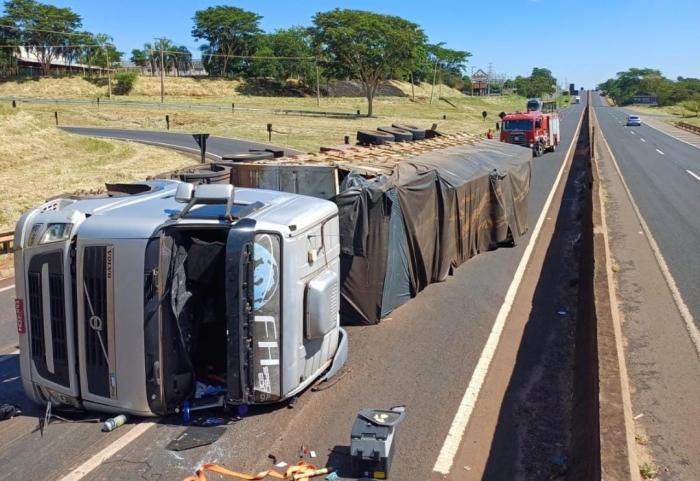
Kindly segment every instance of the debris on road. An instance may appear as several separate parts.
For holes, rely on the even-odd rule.
[[[172,451],[182,451],[198,447],[209,445],[215,442],[223,435],[226,430],[224,427],[216,427],[190,426],[166,446],[166,449]]]
[[[102,430],[104,432],[110,432],[125,424],[127,420],[127,416],[122,414],[106,420],[103,425]]]
[[[11,404],[0,404],[0,420],[7,420],[12,418],[22,413],[22,411],[17,407]]]
[[[405,415],[405,406],[397,406],[389,410],[371,409],[364,409],[359,412],[352,429],[351,438],[350,454],[355,476],[365,476],[382,479],[387,479],[393,454],[393,444],[396,426],[402,421]]]
[[[230,470],[221,466],[214,464],[204,464],[196,471],[195,475],[187,477],[184,481],[206,481],[205,471],[216,473],[235,478],[246,480],[262,480],[268,478],[274,478],[289,481],[307,481],[311,478],[329,474],[333,472],[333,468],[328,467],[322,468],[318,468],[314,465],[300,460],[299,462],[288,467],[284,473],[274,470],[263,471],[253,475]]]

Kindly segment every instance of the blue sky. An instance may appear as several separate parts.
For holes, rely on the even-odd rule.
[[[528,74],[534,66],[550,68],[562,84],[566,80],[588,88],[631,66],[659,68],[670,79],[677,76],[700,77],[700,5],[698,0],[509,0],[483,1],[431,0],[371,1],[289,0],[285,1],[245,0],[230,2],[223,0],[122,0],[118,1],[88,0],[42,0],[55,5],[71,7],[82,16],[85,30],[112,34],[119,49],[127,53],[158,36],[164,36],[195,51],[198,45],[190,35],[194,11],[218,4],[231,4],[263,15],[262,28],[268,30],[296,25],[309,25],[314,13],[339,7],[372,10],[401,16],[420,24],[433,42],[445,42],[448,47],[472,52],[471,65],[486,69],[491,62],[495,71],[511,76]]]

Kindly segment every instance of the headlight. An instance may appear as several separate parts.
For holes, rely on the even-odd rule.
[[[72,224],[68,223],[49,223],[41,238],[40,244],[44,244],[53,242],[64,241],[68,239],[70,235],[72,228]]]
[[[33,225],[29,234],[27,242],[27,246],[31,246],[34,245],[38,238],[40,233],[42,230],[45,224],[39,223]]]

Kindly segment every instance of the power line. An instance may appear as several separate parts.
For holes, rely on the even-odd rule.
[[[21,31],[30,31],[46,33],[50,33],[71,36],[84,36],[91,33],[85,32],[75,32],[57,31],[27,27],[19,27],[14,25],[0,24],[0,28],[6,28]]]

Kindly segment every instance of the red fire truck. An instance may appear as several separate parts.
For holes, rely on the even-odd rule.
[[[500,138],[501,142],[516,144],[532,148],[534,157],[540,156],[547,151],[554,151],[560,142],[559,118],[556,112],[545,114],[539,111],[518,112],[507,114],[502,117]]]

